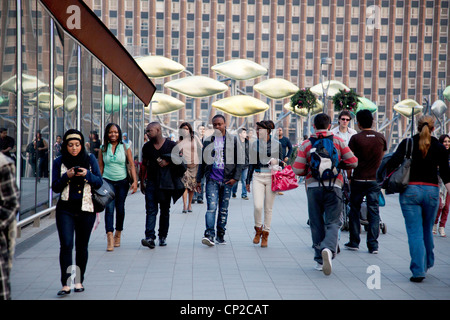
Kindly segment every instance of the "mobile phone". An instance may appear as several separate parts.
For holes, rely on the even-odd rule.
[[[75,174],[76,173],[81,172],[80,166],[75,166],[74,169]]]

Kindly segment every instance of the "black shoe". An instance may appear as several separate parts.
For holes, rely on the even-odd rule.
[[[57,295],[59,296],[63,296],[67,295],[71,293],[71,292],[70,288],[69,290],[62,290],[58,291]]]
[[[213,237],[206,235],[202,238],[202,244],[206,245],[210,247],[215,246]]]
[[[352,244],[349,242],[345,244],[344,247],[349,250],[356,251],[359,249],[358,246],[356,246]]]
[[[153,239],[142,239],[141,242],[142,245],[145,246],[146,246],[151,249],[155,248],[155,243]]]
[[[375,249],[370,249],[368,250],[370,254],[378,254],[378,249],[374,248]]]
[[[216,239],[215,239],[217,244],[225,245],[227,244],[224,238],[224,235],[220,234],[219,236],[219,233],[216,237]]]
[[[421,282],[426,278],[424,277],[411,277],[410,280],[412,282],[420,283]]]
[[[159,246],[165,246],[167,245],[166,240],[166,238],[164,237],[160,238],[159,239]]]
[[[232,194],[232,197],[235,198],[236,198],[236,194]]]
[[[197,200],[198,205],[199,204],[203,204],[204,203],[203,200]]]
[[[192,204],[195,204],[196,202],[196,200],[194,198],[192,201]]]
[[[85,290],[86,289],[82,286],[81,288],[74,288],[74,292],[81,293],[79,292],[84,292]]]

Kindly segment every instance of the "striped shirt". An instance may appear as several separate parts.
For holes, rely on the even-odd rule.
[[[308,187],[318,187],[319,185],[318,181],[313,177],[309,165],[311,159],[310,152],[312,145],[309,139],[307,139],[302,144],[298,150],[297,156],[294,164],[293,165],[293,169],[294,173],[300,176],[306,176],[306,183]],[[357,168],[358,160],[350,149],[342,139],[334,135],[329,131],[325,130],[321,130],[310,136],[313,138],[325,137],[333,135],[333,141],[338,153],[340,168],[343,164],[346,169]],[[342,187],[343,183],[343,178],[341,172],[336,180],[335,185],[337,187]],[[329,183],[324,181],[326,186]]]

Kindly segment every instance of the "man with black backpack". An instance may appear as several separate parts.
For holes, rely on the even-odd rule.
[[[315,116],[314,123],[315,133],[301,144],[293,168],[294,172],[298,175],[306,177],[309,219],[313,244],[315,252],[314,259],[317,263],[316,269],[322,271],[326,275],[330,275],[332,271],[332,260],[336,253],[338,242],[338,233],[342,223],[342,189],[343,184],[342,169],[351,169],[357,167],[358,160],[343,140],[330,132],[331,120],[327,114],[322,113]]]

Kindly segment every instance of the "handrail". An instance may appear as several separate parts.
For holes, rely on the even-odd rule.
[[[50,214],[56,210],[56,205],[52,207],[48,208],[22,220],[18,221],[16,226],[17,230],[17,237],[19,238],[21,235],[21,228],[26,225],[32,222],[33,222],[33,227],[39,227],[40,225],[40,218],[44,216]]]

